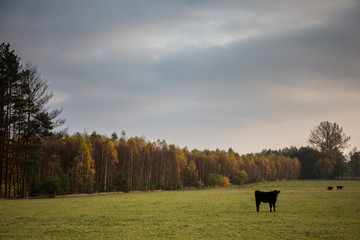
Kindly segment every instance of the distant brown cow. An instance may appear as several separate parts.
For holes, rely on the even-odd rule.
[[[342,190],[343,188],[343,186],[337,186],[337,190],[340,190],[338,189]]]
[[[333,189],[333,186],[332,188],[331,186],[326,189],[330,191]]]

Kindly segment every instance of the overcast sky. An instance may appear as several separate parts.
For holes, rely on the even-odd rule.
[[[277,149],[293,145],[298,147],[306,146],[310,131],[322,121],[337,122],[351,138],[351,148],[360,146],[360,2],[356,0],[328,0],[290,1],[286,0],[222,1],[202,0],[176,1],[155,0],[99,1],[95,0],[63,1],[32,1],[2,0],[0,10],[0,42],[9,42],[23,63],[31,61],[48,82],[55,95],[51,102],[51,108],[63,108],[62,116],[66,121],[70,134],[86,130],[108,135],[125,130],[128,136],[144,136],[150,141],[163,140],[181,147],[216,150],[232,148],[241,154],[260,151],[266,148]]]

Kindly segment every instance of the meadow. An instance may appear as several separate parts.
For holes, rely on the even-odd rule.
[[[122,193],[111,195],[105,195],[48,199],[9,200],[0,200],[0,239],[360,239],[360,181],[279,181],[273,182],[211,189],[197,190]],[[256,189],[266,191],[277,189],[281,191],[278,197],[276,212],[269,213],[269,205],[262,203],[260,207],[260,212],[256,212],[254,193]],[[345,189],[328,191],[327,186],[343,185]]]

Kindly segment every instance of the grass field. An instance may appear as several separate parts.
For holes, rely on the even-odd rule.
[[[280,181],[242,186],[233,186],[224,188],[201,190],[150,192],[144,192],[86,197],[80,197],[28,200],[0,200],[0,239],[214,239],[356,239],[360,239],[360,181]],[[269,213],[269,204],[261,204],[260,212],[256,212],[254,193],[256,189],[267,191],[275,189],[282,191],[278,197],[277,212]],[[344,185],[344,190],[327,191],[327,186]]]

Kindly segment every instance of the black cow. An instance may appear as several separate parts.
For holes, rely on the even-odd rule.
[[[343,188],[343,186],[337,186],[337,190],[340,190],[338,189],[342,190]]]
[[[272,208],[273,206],[274,212],[276,212],[275,208],[275,204],[277,200],[277,197],[280,192],[280,191],[275,190],[270,192],[264,192],[257,190],[255,192],[255,196],[257,212],[259,212],[259,207],[261,202],[268,203],[269,203],[270,208],[270,212],[272,212]]]
[[[330,191],[334,188],[332,186],[331,186],[326,189]]]

